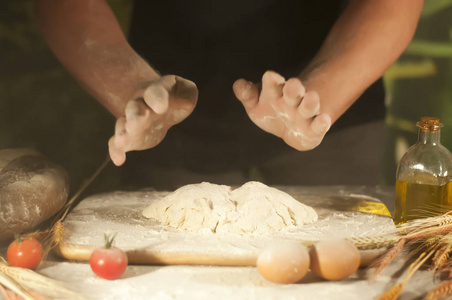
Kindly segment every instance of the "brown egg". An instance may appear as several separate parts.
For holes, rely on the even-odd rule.
[[[319,242],[312,246],[309,252],[311,264],[310,265],[311,270],[317,275],[328,280],[339,280],[344,279],[356,272],[360,264],[360,253],[356,246],[351,242],[341,239],[337,239],[333,240],[328,240]]]
[[[310,262],[308,250],[305,246],[295,242],[281,242],[262,251],[257,260],[257,267],[260,274],[266,279],[273,282],[287,284],[294,283],[302,279],[308,271]]]

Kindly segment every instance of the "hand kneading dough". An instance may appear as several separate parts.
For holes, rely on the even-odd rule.
[[[283,229],[314,222],[319,218],[314,209],[301,203],[286,193],[258,182],[248,182],[241,187],[233,190],[229,186],[219,185],[204,182],[199,184],[186,185],[152,204],[143,210],[143,217],[151,218],[171,227],[183,229],[192,232],[204,232],[250,234],[262,234],[278,232]]]
[[[63,168],[50,162],[47,158],[35,151],[30,149],[4,149],[0,151],[0,243],[4,240],[11,239],[14,235],[33,228],[53,215],[63,206],[67,199],[68,193],[68,175]]]

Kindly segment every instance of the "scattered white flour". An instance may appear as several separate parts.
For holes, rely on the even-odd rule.
[[[275,188],[270,187],[258,182],[249,182],[234,190],[230,187],[225,185],[219,185],[203,182],[204,183],[187,185],[182,187],[163,198],[154,202],[143,210],[143,216],[157,220],[162,224],[192,232],[236,233],[241,234],[260,234],[275,233],[287,228],[291,228],[316,221],[318,216],[313,208],[301,203],[288,194]]]

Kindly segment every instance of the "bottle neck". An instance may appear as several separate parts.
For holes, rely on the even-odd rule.
[[[419,130],[418,139],[418,143],[425,144],[435,145],[440,144],[440,130],[437,130],[439,131],[433,133],[431,132],[427,132]]]

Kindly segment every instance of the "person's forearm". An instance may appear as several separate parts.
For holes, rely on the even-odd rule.
[[[117,117],[124,115],[124,108],[137,89],[143,84],[159,77],[157,73],[131,48],[123,34],[115,17],[105,0],[34,0],[35,14],[38,25],[50,47],[61,62],[75,77],[86,90]]]
[[[317,55],[300,77],[307,90],[314,90],[319,93],[321,101],[321,112],[330,114],[333,122],[337,120],[370,85],[377,80],[392,63],[400,56],[411,40],[414,34],[423,5],[423,0],[352,0],[346,10],[333,27]]]

